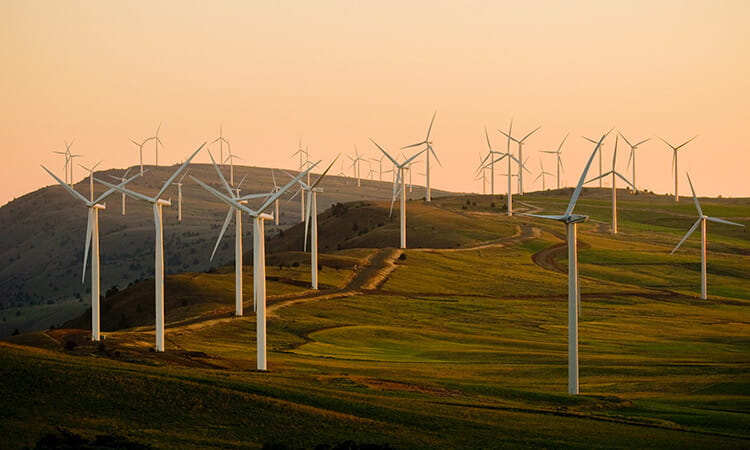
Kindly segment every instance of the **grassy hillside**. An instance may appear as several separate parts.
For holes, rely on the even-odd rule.
[[[45,329],[51,325],[58,325],[82,312],[89,301],[90,285],[89,277],[82,285],[81,277],[87,210],[55,183],[16,199],[0,208],[0,225],[4,231],[0,239],[0,324],[0,336],[8,336],[16,327],[23,332]],[[164,209],[165,268],[167,273],[200,272],[232,260],[234,227],[230,228],[212,263],[209,258],[226,214],[226,207],[187,177],[183,187],[183,222],[177,222],[177,186],[171,186],[163,197],[173,199],[173,206]],[[101,280],[102,294],[115,285],[121,290],[134,281],[153,278],[153,261],[154,235],[153,214],[150,205],[128,199],[126,205],[127,215],[121,216],[121,195],[115,194],[106,200],[107,209],[100,213],[101,255]],[[366,180],[357,188],[355,180],[344,177],[328,176],[321,184],[325,191],[317,196],[321,212],[336,202],[391,199],[391,183]],[[247,176],[242,186],[242,193],[269,192],[273,187],[271,169],[237,166],[234,171],[237,179]],[[139,192],[154,195],[176,167],[152,167],[144,178],[133,181],[130,187]],[[267,225],[266,231],[270,237],[300,221],[300,197],[292,201],[280,200],[280,226]],[[190,174],[220,189],[218,178],[212,166],[204,164],[190,165]],[[96,178],[112,181],[110,175],[121,175],[124,170],[113,169],[96,172]],[[89,188],[87,178],[76,183],[75,188],[86,196]],[[289,177],[276,170],[277,183],[285,184]],[[422,188],[415,188],[412,194],[415,198],[424,195]],[[251,230],[251,223],[245,215],[245,230]],[[95,191],[99,195],[105,189],[96,184]],[[245,246],[250,250],[252,240],[249,236]]]
[[[149,352],[153,342],[153,285],[141,282],[108,299],[104,319],[107,340],[97,346],[87,340],[86,330],[60,330],[17,336],[0,344],[0,395],[7,400],[1,429],[11,446],[29,445],[59,425],[83,435],[116,434],[161,448],[260,447],[269,443],[304,449],[350,441],[404,448],[564,447],[569,448],[745,448],[750,446],[750,232],[718,225],[709,227],[709,301],[698,299],[700,263],[696,235],[675,256],[668,253],[695,219],[691,202],[676,204],[660,196],[621,194],[620,235],[609,235],[608,191],[586,189],[576,212],[592,215],[592,221],[579,227],[582,309],[580,327],[581,396],[567,396],[567,265],[562,224],[520,216],[510,218],[498,212],[502,199],[479,196],[437,198],[433,205],[409,202],[409,242],[419,249],[393,250],[398,238],[397,223],[386,220],[388,204],[370,201],[337,206],[320,215],[323,290],[310,292],[308,254],[300,252],[302,231],[296,226],[268,243],[268,373],[255,372],[255,318],[246,299],[246,317],[233,317],[233,274],[229,265],[207,273],[178,273],[167,278],[167,352]],[[750,225],[750,200],[703,199],[704,212]],[[567,206],[566,191],[529,194],[516,200],[518,209],[556,214]],[[124,313],[133,322],[126,329],[116,323]],[[252,277],[246,279],[246,298],[252,292]],[[86,329],[85,317],[73,325]]]

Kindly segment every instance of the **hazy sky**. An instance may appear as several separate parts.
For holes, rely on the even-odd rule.
[[[699,135],[680,155],[680,171],[689,170],[701,195],[749,196],[750,147],[746,137],[750,120],[750,1],[598,1],[268,1],[1,1],[0,54],[4,65],[0,71],[2,156],[0,204],[53,181],[39,168],[40,162],[62,173],[63,158],[51,152],[63,149],[63,140],[75,139],[74,152],[84,154],[84,165],[103,159],[102,167],[124,167],[137,163],[137,148],[127,140],[149,137],[161,121],[165,148],[159,160],[176,163],[204,141],[216,138],[220,123],[235,152],[251,165],[294,167],[290,157],[300,136],[314,158],[328,160],[339,152],[351,152],[356,144],[362,152],[375,156],[370,136],[390,150],[422,139],[433,111],[438,110],[432,139],[444,167],[433,170],[435,187],[480,192],[481,184],[472,179],[479,151],[486,151],[483,128],[487,124],[494,144],[504,149],[505,141],[495,128],[506,128],[511,117],[518,133],[543,125],[524,149],[535,178],[539,167],[538,150],[554,148],[568,131],[572,134],[564,148],[567,185],[574,182],[591,147],[579,135],[594,135],[614,127],[636,140],[658,134],[675,143]],[[671,153],[663,143],[654,139],[639,150],[639,184],[659,192],[671,192]],[[554,160],[547,154],[544,167],[552,171]],[[681,193],[690,192],[681,174]],[[621,166],[624,170],[627,152],[622,150]],[[604,155],[611,160],[611,144]]]

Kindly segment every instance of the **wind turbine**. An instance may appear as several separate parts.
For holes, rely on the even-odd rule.
[[[636,151],[638,147],[651,139],[652,138],[648,138],[634,144],[631,144],[629,140],[620,132],[617,133],[621,136],[630,147],[630,153],[628,161],[628,166],[632,165],[632,183],[634,191],[637,195],[638,192],[636,180]]]
[[[127,178],[127,176],[131,169],[129,167],[123,174],[121,177],[113,176],[115,175],[110,175],[110,177],[121,182],[125,181]],[[126,215],[126,197],[124,193],[121,193],[122,199],[122,216]]]
[[[177,185],[178,189],[178,222],[181,223],[182,219],[182,199],[183,197],[182,192],[183,180],[189,171],[189,169],[182,174],[178,181],[174,182],[173,184]],[[124,195],[123,197],[123,203],[124,201]]]
[[[545,176],[548,175],[552,176],[553,174],[544,170],[543,163],[540,157],[539,162],[540,160],[540,175],[534,180],[536,181],[540,179],[541,177],[542,181],[542,185],[543,185],[542,191],[546,191],[546,185]]]
[[[575,395],[579,394],[578,345],[578,308],[580,301],[580,296],[578,276],[577,243],[577,233],[576,224],[588,221],[588,216],[574,214],[573,212],[587,176],[590,167],[596,154],[600,149],[602,142],[609,133],[608,131],[598,142],[583,171],[566,210],[563,215],[545,215],[523,214],[527,216],[560,221],[566,224],[566,228],[568,252],[568,394]]]
[[[518,156],[517,160],[519,165],[518,170],[518,190],[520,195],[524,195],[523,178],[523,174],[524,166],[522,161],[524,161],[523,156],[523,146],[526,140],[537,131],[541,128],[541,125],[527,134],[522,138],[520,140],[512,137],[510,130],[507,134],[503,131],[498,129],[498,131],[504,135],[510,140],[512,140],[517,143],[518,147]],[[507,153],[510,153],[509,149]]]
[[[489,158],[493,155],[490,151],[483,159],[480,152],[479,157],[480,162],[478,168],[475,172],[476,177],[474,178],[477,180],[481,178],[483,187],[482,192],[484,196],[486,193],[486,171],[488,167],[485,164],[488,158]]]
[[[271,220],[272,216],[264,212],[273,202],[308,173],[318,163],[314,163],[307,169],[298,173],[291,181],[274,193],[268,196],[262,205],[256,210],[251,209],[240,202],[249,198],[257,197],[257,194],[241,197],[235,197],[233,192],[221,174],[222,183],[229,196],[218,191],[202,182],[191,175],[192,179],[207,191],[232,208],[247,213],[254,219],[253,266],[254,273],[253,277],[254,285],[254,305],[256,312],[257,351],[257,370],[267,371],[266,356],[266,319],[265,308],[266,304],[265,251],[264,220]]]
[[[90,247],[91,251],[91,283],[92,341],[100,341],[100,314],[99,310],[100,302],[100,273],[99,250],[99,211],[106,208],[105,204],[100,203],[117,190],[111,188],[95,199],[88,200],[65,182],[61,180],[45,167],[41,167],[56,180],[65,190],[82,203],[89,209],[88,214],[83,267],[82,283],[85,282],[85,276],[87,261]],[[122,187],[139,176],[139,174],[121,182],[118,186]]]
[[[235,222],[235,316],[243,316],[243,280],[242,275],[243,259],[242,240],[243,236],[242,229],[241,210],[230,207],[210,258],[212,262],[220,243],[234,215]],[[233,189],[230,185],[227,184],[219,166],[216,163],[211,153],[209,153],[213,166],[231,198],[239,203],[245,205],[250,198],[267,198],[273,194],[254,194],[246,196],[240,199],[239,192],[239,186]]]
[[[430,141],[430,134],[434,121],[437,112],[435,111],[428,127],[427,134],[424,140],[420,142],[402,147],[402,149],[421,146],[424,145],[426,150],[426,170],[425,174],[426,178],[426,196],[425,198],[427,202],[431,202],[430,166],[430,153],[434,156],[439,165],[442,166],[432,146],[432,141]]]
[[[340,155],[337,155],[328,167],[312,185],[309,185],[300,180],[297,182],[302,186],[302,190],[307,193],[307,205],[308,211],[305,222],[305,233],[303,251],[307,251],[308,226],[310,230],[311,248],[311,288],[317,290],[318,288],[318,233],[317,210],[317,193],[324,191],[317,186],[327,174]]]
[[[223,166],[225,162],[223,155],[223,146],[225,143],[228,147],[229,154],[231,155],[231,146],[228,140],[223,137],[223,124],[220,124],[220,133],[219,137],[212,141],[211,144],[218,142],[220,149],[220,154],[219,163]]]
[[[305,159],[306,157],[309,163],[309,157],[304,149],[301,144],[301,136],[299,139],[299,146],[298,150],[291,155],[292,159],[295,156],[299,155],[299,164],[298,171],[303,171],[305,164]],[[306,209],[305,208],[305,200],[304,196],[300,196],[300,220],[304,221]]]
[[[355,156],[353,159],[350,155],[346,155],[352,162],[352,166],[354,170],[357,181],[357,187],[361,187],[361,178],[360,173],[361,175],[360,163],[366,160],[358,152],[357,146],[355,144]]]
[[[160,122],[159,124],[156,131],[154,136],[147,138],[144,142],[144,143],[152,139],[155,143],[155,167],[159,165],[158,161],[158,157],[159,145],[164,146],[162,142],[159,137],[159,133],[161,124]]]
[[[400,248],[406,248],[406,201],[405,180],[405,176],[404,172],[410,163],[422,153],[426,151],[426,149],[421,150],[403,162],[400,163],[390,155],[370,137],[370,141],[390,160],[398,170],[393,187],[393,196],[391,204],[391,212],[397,191],[397,187],[400,182]]]
[[[602,152],[600,149],[599,154],[598,162],[599,166],[599,179],[598,177],[599,184],[599,188],[603,187],[602,177],[603,173]],[[597,144],[598,142],[597,140],[582,136],[584,139],[594,144]]]
[[[616,138],[613,154],[612,170],[605,173],[586,182],[587,183],[600,179],[608,175],[612,175],[612,219],[611,234],[616,235],[618,234],[617,209],[616,177],[620,178],[628,185],[635,189],[634,185],[621,174],[616,171],[616,164],[617,150],[619,138],[619,134]]]
[[[64,155],[65,159],[64,167],[65,177],[65,183],[72,184],[72,167],[71,169],[72,161],[70,148],[74,142],[72,140],[70,143],[64,141],[66,147],[65,151],[53,151],[53,153],[60,154]],[[82,156],[80,155],[74,155],[77,156]]]
[[[378,170],[379,176],[379,181],[383,182],[383,176],[382,178],[383,172],[383,164],[382,166],[384,156],[386,155],[381,155],[381,157],[379,158],[369,158],[373,161],[378,163],[379,165],[379,172]]]
[[[672,167],[675,179],[675,193],[674,191],[675,202],[679,202],[678,185],[678,170],[677,151],[695,139],[697,135],[677,146],[674,146],[668,142],[664,139],[660,137],[658,138],[670,147],[673,151]]]
[[[513,213],[513,204],[512,181],[512,177],[518,174],[512,174],[512,161],[515,161],[520,164],[519,160],[511,153],[491,152],[500,155],[500,157],[492,160],[491,164],[497,163],[501,161],[505,158],[508,157],[507,174],[504,176],[507,176],[507,193],[506,197],[507,201],[507,215],[512,217]]]
[[[700,224],[701,228],[701,299],[707,299],[707,260],[706,256],[707,250],[707,221],[737,226],[741,227],[745,227],[745,225],[717,218],[706,216],[703,212],[690,179],[689,174],[686,175],[688,179],[696,208],[699,216],[698,219],[684,236],[671,253],[672,255],[678,249],[695,230]]]
[[[133,199],[145,201],[151,204],[153,209],[155,228],[155,331],[156,351],[163,352],[165,347],[164,344],[164,255],[162,211],[163,206],[171,206],[171,200],[165,200],[160,198],[173,182],[188,165],[193,158],[202,150],[206,143],[204,142],[169,178],[163,185],[156,195],[152,197],[118,186],[97,179],[100,183],[124,193]]]
[[[139,148],[139,158],[140,170],[141,176],[144,172],[143,163],[143,147],[148,141],[148,139],[145,140],[140,143],[139,143],[131,138],[130,141],[134,144]]]
[[[95,168],[99,165],[100,165],[102,161],[100,159],[100,161],[90,168],[87,167],[79,163],[80,167],[81,167],[89,172],[90,190],[90,200],[93,201],[94,199],[94,185],[93,180],[94,180],[93,176]]]
[[[557,189],[561,189],[561,180],[560,175],[562,170],[564,173],[564,170],[561,157],[561,153],[562,147],[570,134],[566,134],[566,135],[561,142],[557,149],[558,150],[544,151],[540,151],[543,153],[556,154],[556,167],[557,185]]]
[[[233,165],[234,159],[242,159],[242,158],[236,155],[231,153],[231,148],[229,148],[229,152],[227,157],[226,160],[221,164],[223,164],[228,160],[230,163],[230,185],[234,187],[234,167]]]

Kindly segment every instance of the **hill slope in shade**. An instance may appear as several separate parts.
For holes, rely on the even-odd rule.
[[[5,320],[0,322],[0,336],[6,336],[16,329],[27,331],[43,329],[59,324],[83,311],[88,306],[90,289],[89,268],[85,283],[81,283],[82,262],[87,213],[86,208],[75,200],[58,185],[54,184],[23,196],[0,208],[0,226],[4,231],[0,238],[0,314]],[[234,227],[230,227],[212,263],[209,258],[227,211],[226,207],[190,179],[185,177],[183,188],[183,222],[177,222],[177,186],[171,186],[163,196],[172,199],[172,207],[164,207],[165,269],[166,273],[199,272],[232,260]],[[100,212],[101,270],[101,295],[114,286],[123,289],[135,280],[153,278],[154,229],[152,208],[148,204],[127,199],[125,216],[121,216],[121,195],[115,194],[106,200],[107,210]],[[324,190],[318,197],[319,209],[324,210],[334,203],[358,200],[388,200],[392,193],[392,183],[366,180],[358,188],[354,179],[329,175],[320,185]],[[241,189],[244,194],[266,192],[274,188],[270,169],[266,168],[235,166],[236,181],[246,177]],[[133,190],[154,195],[176,168],[172,167],[150,167],[144,178],[133,181],[130,185]],[[271,236],[300,221],[300,204],[298,196],[292,201],[280,200],[280,226],[266,225],[267,234]],[[212,165],[194,164],[189,169],[191,175],[221,190],[217,175]],[[96,178],[113,181],[109,175],[120,176],[125,170],[96,171]],[[87,178],[74,185],[79,192],[88,196],[89,187]],[[283,186],[289,179],[283,172],[275,170],[277,182]],[[251,224],[246,214],[243,218],[245,230],[250,234]],[[415,198],[423,195],[423,189],[415,187],[412,194]],[[104,191],[103,187],[95,185],[96,195]],[[251,248],[252,239],[247,239],[246,250]]]

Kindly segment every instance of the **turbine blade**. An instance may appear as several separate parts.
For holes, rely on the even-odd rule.
[[[567,216],[561,215],[539,215],[535,214],[517,213],[524,216],[539,218],[547,219],[552,220],[563,221],[565,220]]]
[[[191,161],[203,148],[206,144],[206,142],[202,143],[186,161],[177,169],[162,187],[161,189],[155,197],[157,199],[161,197],[161,196],[172,183],[174,180],[180,173],[183,170],[189,165]]]
[[[569,204],[565,214],[566,216],[570,216],[572,214],[579,196],[581,192],[587,173],[591,165],[596,154],[600,149],[602,143],[608,134],[608,131],[607,134],[603,135],[598,142],[587,163],[582,173],[577,186],[572,196]]]
[[[490,141],[488,134],[488,133],[486,125],[484,131],[485,131],[486,139],[489,151],[490,151],[491,153],[492,149]]]
[[[431,144],[427,144],[428,146],[428,151],[430,151],[435,158],[441,168],[442,166],[442,164],[439,159]]]
[[[630,142],[622,133],[618,131],[618,135],[622,137],[627,144],[627,145],[631,147],[631,150],[634,147]]]
[[[427,149],[423,149],[415,154],[411,157],[406,160],[400,165],[405,166],[408,164],[413,160],[426,151],[427,151]]]
[[[677,149],[673,146],[667,141],[663,138],[659,136],[656,136],[672,149],[675,150]]]
[[[650,140],[652,138],[649,138],[645,139],[635,144],[635,147],[637,147],[646,142]]]
[[[675,150],[677,150],[683,147],[698,137],[697,135],[695,136],[694,136],[680,145],[676,147],[675,146]]]
[[[190,178],[197,183],[206,190],[217,198],[225,203],[229,206],[238,209],[247,213],[254,217],[258,217],[259,213],[239,203],[234,199],[229,197],[219,192],[213,188],[207,185],[191,175],[190,174]]]
[[[287,191],[290,187],[294,185],[309,172],[318,165],[320,161],[310,165],[306,170],[299,172],[297,176],[276,192],[268,198],[258,210],[258,214],[264,212],[273,202]]]
[[[82,283],[86,282],[85,281],[86,269],[90,246],[92,238],[93,226],[93,221],[94,213],[93,208],[89,208],[88,214],[87,225],[85,240],[85,246],[83,266],[82,277]]]
[[[528,138],[541,128],[541,126],[540,126],[535,129],[522,138],[520,141],[522,143]]]
[[[308,232],[312,209],[310,204],[312,200],[312,191],[307,191],[307,199],[305,207],[306,207],[305,218],[305,227],[304,238],[303,251],[307,251]]]
[[[675,252],[685,241],[695,230],[701,222],[702,218],[699,218],[693,225],[678,244],[677,245],[670,253],[670,254],[674,254]]]
[[[433,114],[432,118],[428,127],[427,134],[425,141],[426,143],[429,139],[430,133],[431,133],[431,129],[433,125],[436,115],[436,111],[437,113],[436,109]]]
[[[713,222],[731,225],[742,227],[746,227],[744,226],[746,225],[738,223],[725,220],[717,218],[711,217],[707,217],[706,219]]]
[[[340,152],[330,164],[326,169],[320,176],[312,185],[310,188],[312,189],[316,187],[326,175],[335,163],[340,156]]]
[[[563,139],[558,147],[557,153],[559,153],[560,152],[563,145],[566,141],[569,135],[569,132]]]
[[[692,183],[692,182],[689,176],[689,173],[686,173],[689,183],[693,197],[694,202],[697,210],[700,216],[704,215],[701,208],[694,189]]]
[[[271,173],[273,182],[275,188],[278,188],[278,185],[275,177],[275,173],[273,169],[271,169]]]
[[[399,165],[397,161],[390,155],[378,144],[377,144],[371,137],[370,140],[386,157],[393,162],[393,164],[397,166]]]
[[[415,147],[420,146],[426,144],[426,142],[424,141],[417,143],[401,147],[401,149],[403,149]]]
[[[42,164],[41,167],[61,185],[67,191],[74,197],[78,199],[84,203],[88,205],[91,201],[72,188],[66,183],[61,180],[48,169],[44,166]]]
[[[229,209],[221,230],[219,234],[211,255],[210,260],[211,262],[214,257],[220,243],[231,221],[234,214],[234,209],[230,207]]]
[[[118,189],[114,187],[109,187],[111,188],[101,194],[98,198],[93,201],[94,204],[102,201],[118,190]],[[121,188],[137,178],[142,177],[141,173],[137,173],[137,174],[127,179],[121,181],[117,186]],[[146,170],[144,173],[148,171]]]
[[[132,199],[145,201],[151,203],[156,201],[158,199],[148,197],[144,195],[125,188],[120,185],[114,185],[105,181],[101,180],[95,177],[94,180],[106,186],[119,192],[124,194]]]
[[[636,189],[632,182],[630,181],[618,172],[615,172],[613,173],[617,176],[621,179],[634,190]]]

